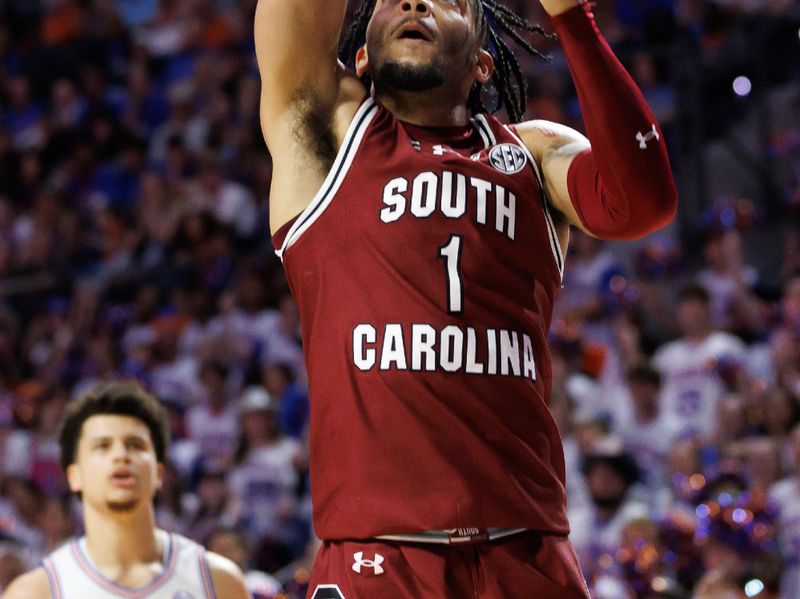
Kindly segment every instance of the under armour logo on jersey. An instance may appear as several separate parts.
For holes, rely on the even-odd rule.
[[[506,174],[516,174],[523,170],[527,162],[527,156],[521,147],[515,144],[506,143],[494,147],[489,153],[489,161],[496,170]]]
[[[374,559],[363,559],[363,552],[358,552],[354,554],[355,563],[351,566],[354,572],[361,574],[362,568],[372,568],[375,575],[383,574],[385,570],[381,565],[385,560],[384,556],[376,553]]]
[[[639,145],[640,149],[644,150],[648,148],[647,142],[655,139],[656,141],[660,140],[660,136],[656,128],[656,124],[652,124],[652,130],[646,134],[641,133],[643,132],[638,132],[636,136],[637,141],[639,141]]]
[[[419,141],[415,140],[412,139],[411,142],[412,148],[416,151],[420,151],[421,149],[421,145]]]

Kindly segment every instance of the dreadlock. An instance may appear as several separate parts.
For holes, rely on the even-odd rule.
[[[549,61],[551,56],[542,54],[523,36],[523,32],[537,33],[546,39],[556,39],[556,35],[546,33],[542,27],[530,22],[494,0],[471,0],[476,10],[478,31],[484,48],[493,56],[495,67],[490,87],[476,81],[469,93],[468,106],[473,115],[488,111],[483,101],[484,91],[495,97],[493,113],[505,108],[511,122],[515,123],[521,120],[526,108],[527,96],[524,76],[515,55],[503,38],[503,33],[511,38],[528,53]],[[341,45],[339,55],[340,61],[354,69],[356,51],[365,43],[367,26],[375,8],[375,0],[363,0],[355,13]],[[371,77],[367,73],[361,78],[367,87],[371,86]]]

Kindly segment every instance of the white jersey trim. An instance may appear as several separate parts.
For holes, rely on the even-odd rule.
[[[525,144],[513,130],[509,126],[504,125],[509,134],[516,140],[526,154],[528,158],[539,184],[542,206],[548,231],[548,235],[550,244],[559,273],[561,281],[563,281],[564,264],[564,256],[559,241],[556,228],[550,214],[549,203],[546,196],[542,174],[536,161]]]
[[[327,208],[339,190],[351,167],[365,134],[378,110],[378,106],[374,99],[370,97],[364,102],[355,115],[348,129],[332,167],[320,189],[289,230],[282,246],[276,253],[282,261],[284,254],[300,237],[322,214]]]
[[[42,565],[46,573],[51,593],[52,599],[62,599],[61,587],[57,570],[49,557],[42,560]]]
[[[487,149],[497,145],[497,140],[484,114],[479,114],[473,119],[473,122],[477,127],[480,134],[483,139]]]

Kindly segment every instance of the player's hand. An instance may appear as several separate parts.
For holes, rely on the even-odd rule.
[[[550,16],[555,16],[567,11],[580,4],[579,0],[540,0],[541,5]]]

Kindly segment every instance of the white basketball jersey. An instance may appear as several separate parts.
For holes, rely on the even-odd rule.
[[[678,434],[699,433],[707,437],[712,434],[717,423],[717,404],[723,396],[725,388],[719,374],[718,368],[723,359],[729,358],[736,362],[744,359],[746,347],[739,339],[727,333],[716,331],[711,334],[701,343],[692,343],[682,339],[667,343],[654,354],[653,363],[660,372],[664,380],[662,398],[663,413],[677,429]]]
[[[162,573],[144,587],[134,589],[122,586],[106,578],[92,563],[88,556],[85,537],[64,545],[45,558],[42,563],[49,578],[52,599],[216,599],[210,572],[203,547],[184,537],[158,530],[164,539],[164,568]]]

